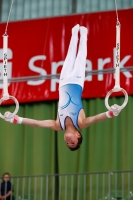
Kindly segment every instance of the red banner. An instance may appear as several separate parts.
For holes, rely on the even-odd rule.
[[[42,19],[24,21],[14,22],[10,22],[8,28],[9,41],[8,50],[8,77],[11,78],[28,76],[32,76],[54,74],[60,73],[62,65],[65,59],[71,35],[71,28],[78,23],[88,28],[89,32],[88,37],[88,50],[86,71],[111,68],[115,67],[115,56],[116,34],[116,15],[115,11],[109,11],[100,13],[82,14],[70,16],[57,17]],[[10,83],[8,88],[9,94],[15,96],[19,102],[27,102],[45,100],[51,100],[58,99],[58,79],[52,79],[50,80],[31,80],[24,82]],[[127,10],[122,10],[118,11],[119,19],[121,26],[121,48],[120,54],[121,66],[122,68],[133,66],[133,28],[132,23],[133,9],[129,9]],[[114,74],[100,74],[92,76],[87,76],[85,83],[82,97],[86,98],[105,97],[108,91],[113,88],[115,83]],[[133,72],[121,72],[120,83],[121,87],[125,89],[129,94],[133,94]],[[0,33],[1,37],[0,44],[0,77],[2,80],[2,36],[4,33],[6,24],[0,24]],[[3,93],[3,84],[0,82],[0,97]]]

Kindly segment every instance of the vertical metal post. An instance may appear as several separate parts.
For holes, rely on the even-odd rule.
[[[77,200],[79,200],[80,187],[80,175],[78,175],[78,187],[77,196]]]
[[[122,173],[122,196],[124,199],[124,173]]]
[[[48,200],[48,191],[49,187],[48,189],[49,181],[49,176],[47,176],[46,179],[46,200]]]
[[[67,200],[67,176],[65,176],[65,200]]]
[[[96,174],[96,199],[98,200],[98,176],[100,175]]]
[[[37,179],[37,177],[34,177],[34,200],[36,200],[36,187],[37,183],[36,185]]]
[[[117,189],[118,179],[117,181],[118,177],[117,179],[117,173],[115,173],[115,186],[116,194],[115,194],[117,197]]]
[[[109,196],[109,200],[111,200],[111,195],[110,197],[111,191],[111,172],[109,172],[108,177],[108,186]]]
[[[130,200],[130,172],[128,172],[128,200]]]
[[[105,174],[103,174],[102,177],[102,183],[103,191],[102,189],[103,193],[102,191],[103,198],[106,198],[104,197],[105,193]]]
[[[7,181],[5,184],[5,191],[3,192],[7,193]]]
[[[16,193],[16,199],[18,199],[18,195],[19,185],[19,178],[17,178],[16,185],[16,189],[15,187]]]
[[[53,176],[53,196],[52,200],[56,199],[54,198],[55,196],[55,176]]]
[[[83,199],[85,200],[86,198],[86,175],[84,175],[84,198]]]
[[[12,191],[11,200],[12,200],[13,192],[13,188],[14,178],[12,178],[11,181],[12,185],[11,186],[11,193]]]
[[[23,176],[22,188],[22,199],[24,199],[24,194],[25,182],[25,178]]]
[[[71,177],[71,200],[73,200],[73,174]]]
[[[59,200],[60,200],[61,192],[61,175],[59,178]]]
[[[90,174],[90,200],[93,199],[92,196],[92,174]]]
[[[43,177],[41,177],[40,192],[40,200],[42,200],[43,194],[42,195],[43,191]]]
[[[30,200],[30,190],[31,182],[31,178],[29,176],[28,181],[28,197]]]

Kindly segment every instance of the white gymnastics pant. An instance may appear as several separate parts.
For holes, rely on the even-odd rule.
[[[77,84],[81,86],[83,88],[85,77],[86,58],[87,54],[87,34],[81,33],[79,46],[78,53],[77,52],[78,36],[77,34],[72,34],[71,38],[67,55],[63,65],[62,71],[61,71],[59,87],[62,87],[63,85],[70,84]],[[77,57],[76,56],[77,53]]]

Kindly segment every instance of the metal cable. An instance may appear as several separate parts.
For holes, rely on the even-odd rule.
[[[9,84],[10,83],[17,82],[26,82],[30,80],[46,80],[60,78],[60,74],[47,74],[49,75],[41,76],[29,76],[19,77],[15,77],[8,79]],[[86,71],[85,73],[86,77],[91,75],[104,74],[111,74],[115,72],[115,68],[111,68],[107,69],[99,70]],[[120,68],[120,72],[122,72],[133,71],[133,67],[127,67],[123,68]],[[3,81],[4,80],[0,79],[0,83],[3,83]]]
[[[12,3],[11,4],[9,13],[6,26],[5,30],[5,34],[7,34],[7,30],[9,21],[12,8],[14,1],[15,0],[12,0]]]
[[[116,13],[117,21],[119,21],[118,17],[117,4],[116,0],[115,1]]]

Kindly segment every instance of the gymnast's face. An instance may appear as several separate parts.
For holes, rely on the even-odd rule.
[[[76,133],[75,134],[68,132],[67,131],[64,135],[64,140],[67,146],[71,148],[75,148],[76,147],[78,142],[78,138],[80,137],[80,134]]]

